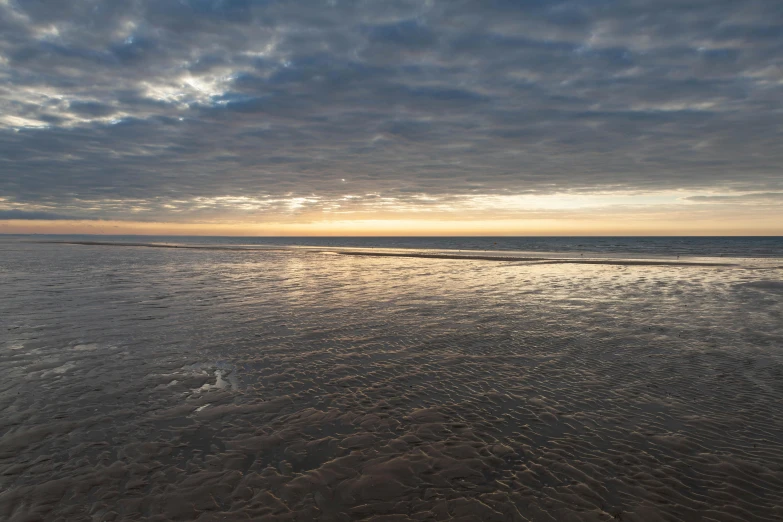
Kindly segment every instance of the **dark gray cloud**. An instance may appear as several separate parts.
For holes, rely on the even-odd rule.
[[[0,210],[0,220],[80,220],[85,218],[75,216],[58,214],[49,212],[33,211],[26,211],[15,209],[10,210]]]
[[[383,208],[425,208],[436,200],[444,212],[461,197],[619,191],[773,192],[782,190],[783,6],[778,0],[621,0],[330,1],[224,0],[71,0],[0,0],[0,208],[107,218],[132,219],[205,219],[231,212],[255,216],[275,213]]]

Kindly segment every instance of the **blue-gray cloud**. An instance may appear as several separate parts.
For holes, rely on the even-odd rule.
[[[0,0],[0,205],[31,206],[56,214],[128,219],[191,219],[224,210],[221,201],[258,213],[320,208],[352,193],[367,204],[377,195],[408,205],[426,205],[415,197],[424,194],[444,200],[474,194],[547,194],[555,192],[693,190],[765,192],[782,191],[781,107],[783,86],[783,3],[776,0],[624,0],[304,1],[250,0],[71,0]]]
[[[9,210],[0,210],[0,220],[81,220],[86,219],[83,217],[70,215],[66,215],[48,212],[36,211],[27,211],[15,209]]]

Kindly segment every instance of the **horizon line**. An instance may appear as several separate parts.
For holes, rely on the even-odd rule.
[[[93,233],[54,233],[38,232],[12,233],[0,232],[0,236],[95,236],[99,237],[108,236],[143,237],[170,237],[207,238],[211,237],[230,238],[266,238],[270,239],[295,238],[714,238],[718,237],[767,238],[783,238],[782,234],[684,234],[680,235],[662,234],[534,234],[527,235],[513,234],[493,235],[489,234],[475,235],[442,235],[430,234],[396,235],[387,234],[375,235],[370,234],[336,235],[321,234],[317,235],[245,235],[223,234],[212,235],[200,234],[163,234]]]

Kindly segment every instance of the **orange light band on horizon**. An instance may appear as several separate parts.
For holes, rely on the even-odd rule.
[[[109,221],[54,221],[12,220],[0,221],[0,234],[81,234],[114,235],[281,236],[444,236],[605,235],[783,235],[783,219],[757,218],[745,218],[741,220],[719,220],[703,216],[685,221],[681,218],[665,219],[578,219],[574,218],[562,219],[447,220],[379,219],[316,221],[305,223],[188,223]]]

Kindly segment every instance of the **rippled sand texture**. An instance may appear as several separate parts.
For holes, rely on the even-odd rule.
[[[300,252],[238,252],[16,243],[0,252],[0,520],[533,520],[665,520],[775,521],[783,519],[783,271],[727,267],[687,267],[515,264],[488,261],[320,255]]]

